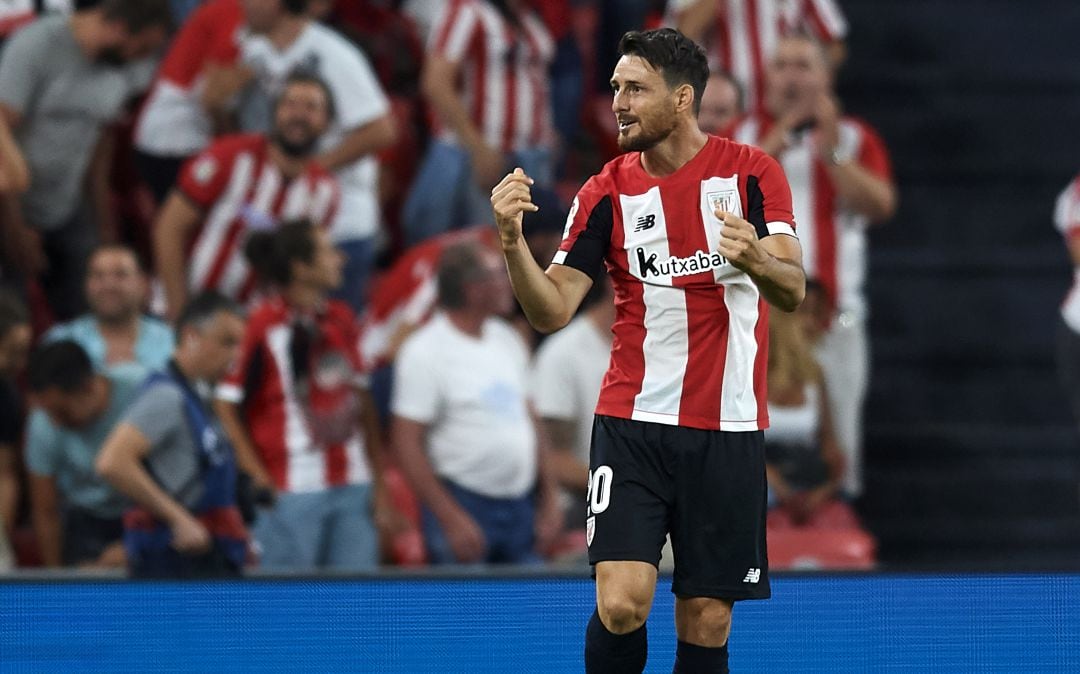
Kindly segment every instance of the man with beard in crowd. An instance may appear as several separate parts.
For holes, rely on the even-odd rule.
[[[320,226],[328,225],[338,207],[339,191],[336,179],[313,160],[319,142],[334,116],[334,102],[327,84],[313,75],[293,74],[288,80],[276,104],[274,129],[269,136],[257,133],[223,137],[185,165],[178,182],[165,203],[154,230],[157,271],[163,283],[170,317],[174,317],[192,292],[215,289],[233,300],[246,301],[255,289],[255,280],[242,251],[247,232],[273,228],[282,220],[306,218]]]

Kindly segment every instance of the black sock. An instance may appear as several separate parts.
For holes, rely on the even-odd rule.
[[[721,647],[705,647],[687,643],[680,640],[677,645],[676,659],[673,674],[729,674],[727,644]]]
[[[587,674],[640,674],[644,669],[647,657],[647,638],[645,625],[632,632],[622,635],[613,634],[603,624],[597,612],[593,612],[586,631],[585,659],[585,669]]]

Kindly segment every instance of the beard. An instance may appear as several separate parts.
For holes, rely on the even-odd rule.
[[[311,155],[315,148],[318,141],[318,136],[312,133],[299,140],[291,140],[284,135],[280,130],[275,130],[272,136],[273,142],[287,155],[292,158],[303,158]]]
[[[617,144],[622,152],[644,152],[651,149],[669,137],[676,127],[673,115],[672,122],[667,127],[653,130],[647,129],[643,126],[640,119],[637,121],[638,133],[632,136],[619,134],[617,138]]]

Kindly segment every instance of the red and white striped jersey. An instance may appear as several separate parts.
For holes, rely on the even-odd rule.
[[[288,181],[269,157],[269,139],[259,134],[224,136],[184,165],[176,188],[206,215],[189,251],[189,288],[193,291],[215,289],[232,298],[243,301],[248,299],[255,287],[255,279],[243,254],[243,247],[248,231],[273,227],[280,221],[306,217],[322,227],[331,222],[339,203],[339,190],[334,177],[312,161],[301,176]]]
[[[230,65],[239,59],[239,31],[245,19],[240,0],[212,0],[195,9],[173,41],[162,63],[151,91],[141,111],[135,130],[135,144],[140,150],[156,156],[188,157],[204,149],[212,138],[212,123],[200,100],[205,69],[209,64]]]
[[[716,23],[704,40],[711,67],[728,70],[743,87],[749,112],[763,109],[764,86],[766,67],[781,37],[795,33],[811,34],[824,44],[843,39],[847,32],[846,19],[834,0],[714,0],[719,4]],[[685,1],[676,5],[673,20],[677,20],[680,5],[689,4]]]
[[[1080,175],[1078,175],[1060,195],[1057,200],[1054,213],[1054,221],[1056,229],[1069,240],[1080,237]],[[1074,282],[1061,307],[1061,314],[1066,323],[1073,331],[1080,333],[1080,265],[1074,265]]]
[[[482,0],[448,0],[432,30],[429,51],[461,66],[461,93],[472,120],[489,146],[508,152],[549,144],[552,132],[552,115],[549,94],[548,67],[554,56],[554,44],[542,20],[531,11],[521,12],[520,26],[515,27],[491,4]],[[456,140],[452,130],[441,124],[439,136],[450,143]]]
[[[217,390],[217,397],[241,406],[242,417],[261,458],[278,490],[307,493],[337,486],[370,482],[370,472],[358,423],[360,416],[357,388],[366,388],[368,384],[358,349],[359,335],[355,316],[346,304],[333,300],[317,315],[304,314],[292,308],[279,296],[262,301],[251,311],[237,365]]]
[[[563,240],[553,262],[578,269],[595,277],[604,261],[614,286],[616,311],[611,359],[596,410],[597,414],[696,428],[729,431],[764,430],[768,425],[766,385],[768,325],[768,307],[752,280],[716,252],[722,224],[713,213],[719,207],[751,221],[760,237],[779,234],[796,235],[788,185],[777,161],[755,148],[710,135],[707,143],[697,155],[669,177],[653,178],[642,169],[639,152],[629,153],[615,159],[581,188],[571,209]]]
[[[800,228],[804,269],[808,278],[820,282],[832,306],[857,318],[865,317],[867,306],[864,291],[867,262],[867,244],[865,231],[869,223],[865,217],[847,208],[841,203],[821,154],[816,132],[797,133],[778,159],[787,177],[792,194],[793,211]],[[868,171],[885,180],[892,181],[891,163],[884,142],[872,128],[860,120],[845,117],[839,121],[839,142],[836,150],[839,155],[851,158]],[[731,138],[737,142],[755,144],[769,132],[775,120],[764,114],[745,117],[735,124]]]

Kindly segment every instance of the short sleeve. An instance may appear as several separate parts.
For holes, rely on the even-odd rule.
[[[1071,236],[1075,233],[1080,233],[1080,175],[1059,195],[1056,202],[1054,214],[1054,221],[1056,229],[1062,234]]]
[[[36,475],[45,476],[54,476],[59,468],[59,448],[60,436],[45,412],[39,409],[34,409],[30,415],[25,446],[25,460],[28,471]]]
[[[325,79],[332,93],[338,126],[344,129],[354,129],[372,122],[388,114],[390,108],[389,103],[367,59],[359,50],[335,35],[335,40],[337,56],[332,63],[327,63],[319,72]]]
[[[150,443],[152,447],[160,446],[165,439],[171,437],[182,428],[185,423],[183,394],[176,386],[162,383],[153,386],[141,394],[131,405],[122,420],[136,428]]]
[[[561,347],[561,343],[550,337],[537,353],[532,372],[531,385],[533,403],[540,417],[565,420],[576,420],[580,411],[580,402],[572,395],[575,390],[573,364]]]
[[[265,332],[261,321],[254,317],[248,321],[241,346],[241,352],[229,373],[216,387],[215,395],[218,399],[239,405],[245,401],[246,391],[256,378]]]
[[[861,138],[858,155],[859,164],[879,178],[892,182],[893,178],[891,162],[884,142],[876,132],[864,124],[860,124]]]
[[[20,113],[26,113],[34,97],[41,76],[39,65],[47,60],[44,53],[48,48],[48,44],[42,38],[46,35],[36,26],[31,24],[9,39],[0,53],[0,102]]]
[[[218,143],[211,146],[198,155],[187,161],[182,168],[177,184],[179,190],[198,207],[205,211],[211,207],[225,190],[231,170],[231,162],[227,153],[223,151],[222,145]]]
[[[750,170],[746,180],[747,212],[747,221],[754,225],[759,238],[777,234],[796,236],[796,228],[792,208],[791,192],[785,174],[775,159],[763,152],[758,152],[757,159]]]
[[[393,414],[418,422],[428,424],[435,420],[439,411],[440,396],[436,379],[436,364],[431,356],[431,352],[421,340],[416,339],[424,333],[418,333],[404,343],[395,362],[394,375],[391,400],[391,410]]]
[[[562,240],[552,262],[571,267],[588,274],[594,281],[603,271],[603,262],[610,247],[613,224],[613,209],[610,195],[601,193],[596,186],[594,177],[584,185],[575,198],[567,218]]]
[[[477,30],[481,30],[479,13],[473,3],[461,0],[453,0],[444,4],[445,8],[436,21],[431,32],[430,52],[456,64],[463,60]]]
[[[848,27],[846,19],[835,0],[802,0],[801,9],[802,27],[809,30],[815,37],[824,42],[830,42],[844,39],[848,31]]]

